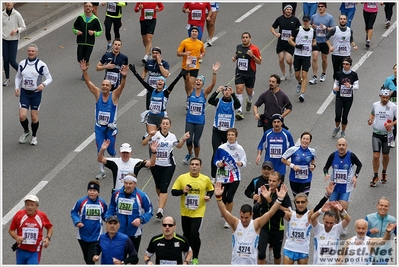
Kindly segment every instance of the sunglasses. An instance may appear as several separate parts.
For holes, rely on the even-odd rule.
[[[326,6],[318,6],[318,8],[324,8]]]
[[[295,201],[296,204],[305,204],[307,202],[305,201]]]
[[[162,224],[163,227],[170,227],[170,228],[174,226],[174,224]]]

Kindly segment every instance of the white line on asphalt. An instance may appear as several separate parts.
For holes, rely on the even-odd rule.
[[[246,13],[234,22],[238,23],[240,22],[249,16],[257,10],[263,6],[263,3],[262,5],[258,5]]]
[[[385,38],[395,29],[397,25],[397,21],[395,21],[385,32],[382,36],[384,38]]]
[[[331,92],[327,98],[323,103],[317,112],[317,114],[323,114],[326,109],[331,102],[335,97],[335,95],[331,90]],[[361,59],[354,65],[352,69],[353,71],[357,71],[360,67],[373,52],[372,51],[368,51],[365,55],[363,55]]]
[[[50,24],[50,25],[46,26],[46,30],[40,29],[30,35],[33,37],[29,37],[29,39],[25,38],[21,41],[20,41],[18,46],[18,50],[30,44],[48,34],[56,30],[74,19],[79,16],[82,12],[81,10],[76,10],[78,11],[74,12],[67,16],[63,17],[59,20]]]
[[[15,206],[3,217],[2,222],[2,226],[3,226],[9,222],[15,214],[18,211],[23,208],[24,204],[24,202],[23,200],[25,197]],[[47,181],[41,181],[37,186],[30,191],[27,195],[35,195],[49,182]]]

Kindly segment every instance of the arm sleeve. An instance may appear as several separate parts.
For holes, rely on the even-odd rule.
[[[172,196],[179,196],[183,195],[183,190],[173,189],[172,188],[171,194],[172,192]]]
[[[172,83],[168,86],[167,91],[169,91],[169,93],[173,90],[174,86],[175,86],[182,76],[179,74]]]
[[[94,35],[96,36],[94,37],[97,37],[101,35],[103,31],[101,24],[101,23],[97,17],[96,21],[97,20],[96,30]]]
[[[46,64],[44,66],[43,73],[44,77],[45,75],[46,80],[44,81],[46,86],[48,86],[52,81],[53,80],[48,68]]]
[[[100,240],[98,240],[98,241],[95,245],[94,251],[94,255],[100,255],[102,251],[100,244],[99,245]]]
[[[134,75],[138,80],[148,91],[152,92],[154,89],[153,87],[148,84],[148,83],[144,81],[140,75],[136,72],[135,74],[134,72]]]
[[[142,223],[144,224],[148,222],[149,222],[153,215],[153,211],[152,204],[149,198],[146,194],[143,193],[142,195],[143,203],[143,207],[145,211],[140,218],[141,218],[143,222]]]
[[[111,160],[107,160],[105,165],[104,166],[108,168],[112,171],[113,179],[113,183],[115,186],[116,182],[118,170],[118,167],[116,163],[115,162]]]
[[[329,173],[328,172],[329,168],[331,167],[334,156],[334,153],[331,153],[329,157],[326,162],[325,166],[323,168],[323,174]]]
[[[359,174],[362,167],[362,164],[358,158],[354,153],[351,153],[351,162],[356,165],[356,168],[355,173],[358,174]]]
[[[73,29],[72,29],[74,34],[76,35],[78,30],[77,28],[78,22],[79,18],[80,20],[80,15],[75,21],[73,25]]]
[[[80,202],[78,202],[80,201],[76,202],[72,210],[71,211],[71,216],[74,226],[81,221],[79,214],[79,212]]]
[[[255,182],[253,178],[249,184],[248,184],[247,188],[246,188],[244,193],[247,197],[252,199],[252,197],[255,193],[255,185],[254,187]]]
[[[130,263],[133,264],[137,264],[139,260],[137,254],[137,252],[130,238],[128,238],[126,239],[125,248],[125,255],[128,254],[130,255],[125,259],[123,260],[125,265]]]
[[[217,97],[218,93],[218,92],[215,91],[210,97],[208,101],[209,104],[215,106],[218,104],[219,100]]]
[[[164,8],[164,4],[163,6],[162,2],[157,2],[157,6],[159,7],[159,11],[158,12],[162,11]]]

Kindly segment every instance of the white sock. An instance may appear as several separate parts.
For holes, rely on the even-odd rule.
[[[255,91],[254,93],[254,89],[251,95],[248,95],[248,100],[251,104],[252,102],[252,101]]]
[[[158,212],[159,212],[163,213],[163,209],[162,208],[158,208]]]
[[[241,106],[238,110],[242,112],[243,98],[242,94],[236,94],[236,95],[240,102]]]
[[[100,172],[104,172],[104,167],[103,163],[99,163],[100,168]]]

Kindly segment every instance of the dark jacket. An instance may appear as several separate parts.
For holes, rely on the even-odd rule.
[[[86,22],[86,18],[84,13],[80,15],[79,15],[75,21],[73,27],[73,33],[78,36],[77,37],[77,44],[79,45],[83,45],[94,46],[95,42],[95,37],[97,37],[101,35],[103,30],[102,29],[101,23],[97,17],[93,14],[88,21],[89,22]],[[91,35],[87,31],[91,30],[95,31],[95,34]],[[84,33],[81,35],[77,35],[78,30]]]

